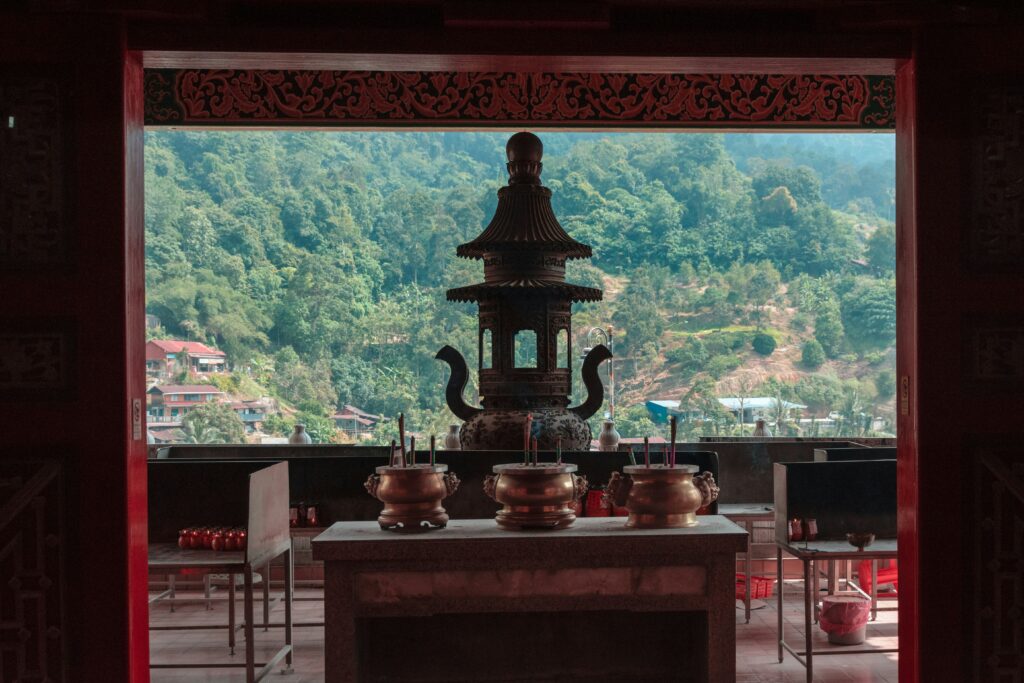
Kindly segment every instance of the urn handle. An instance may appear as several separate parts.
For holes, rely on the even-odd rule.
[[[720,487],[716,484],[713,474],[709,470],[702,473],[693,477],[694,484],[700,492],[702,497],[702,507],[707,506],[718,499]]]
[[[606,505],[611,504],[617,507],[624,507],[633,484],[632,478],[627,474],[624,475],[618,472],[613,472],[606,487],[606,492],[603,497],[602,503]]]
[[[378,498],[378,491],[380,484],[380,475],[375,473],[369,476],[364,484],[364,486],[369,494],[375,498]]]
[[[484,477],[483,487],[484,493],[491,499],[496,501],[496,488],[500,475],[494,474],[489,474]]]
[[[575,502],[585,500],[589,486],[586,476],[573,473],[571,475],[574,489],[572,501]]]
[[[443,480],[446,491],[446,497],[453,495],[457,490],[461,482],[454,472],[448,472],[443,475]]]

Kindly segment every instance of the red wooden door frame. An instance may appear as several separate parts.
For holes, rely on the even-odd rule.
[[[897,400],[901,401],[906,386],[906,412],[898,405],[898,509],[899,557],[901,577],[899,634],[900,640],[899,679],[903,683],[919,682],[918,560],[917,471],[917,421],[915,392],[917,369],[917,293],[916,247],[918,231],[915,210],[915,161],[916,85],[913,59],[901,58],[714,58],[678,59],[674,58],[485,56],[445,55],[383,55],[367,54],[346,56],[255,53],[215,53],[165,51],[142,53],[145,65],[166,68],[271,68],[275,67],[331,69],[384,67],[389,70],[417,70],[428,64],[458,69],[497,68],[506,63],[521,71],[558,69],[569,59],[575,71],[606,71],[612,63],[617,71],[633,69],[684,72],[695,67],[708,72],[737,70],[740,63],[746,71],[801,73],[819,72],[877,74],[896,73],[897,313],[897,375],[900,379]],[[145,468],[130,471],[134,491],[143,493],[129,501],[130,526],[135,530],[145,523]],[[142,620],[132,620],[132,643],[145,643],[145,650],[132,648],[134,654],[148,653],[148,633]],[[144,317],[144,300],[129,300],[129,315],[141,328]],[[133,196],[142,187],[141,176],[128,184],[128,205],[142,200]],[[512,125],[536,128],[558,128],[557,123],[524,121]],[[140,606],[134,602],[145,598],[144,592],[132,590],[131,614],[139,614]],[[132,665],[133,681],[148,681],[148,670]],[[128,363],[132,363],[139,352],[131,344],[145,342],[132,339],[129,343]],[[126,159],[127,169],[140,175],[143,171],[130,159]],[[129,373],[144,374],[144,364],[128,367]],[[146,93],[133,86],[128,90],[141,101]],[[445,128],[444,124],[430,123],[430,127]],[[144,282],[141,271],[136,282]]]

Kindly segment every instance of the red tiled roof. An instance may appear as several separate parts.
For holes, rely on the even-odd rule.
[[[190,355],[199,355],[221,357],[226,357],[225,353],[199,342],[172,340],[149,340],[146,346],[146,360],[163,360],[169,352],[175,354],[184,351]]]
[[[348,404],[344,404],[342,413],[346,412],[354,414],[358,416],[376,421],[380,421],[381,416],[368,413],[354,406]]]
[[[217,387],[210,385],[154,385],[147,393],[174,394],[183,393],[196,394],[218,394],[222,393]]]
[[[358,424],[365,426],[369,426],[376,423],[372,420],[362,418],[350,413],[338,413],[333,416],[333,419],[338,420],[347,420],[356,422]]]

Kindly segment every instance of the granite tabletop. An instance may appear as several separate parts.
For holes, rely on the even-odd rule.
[[[745,550],[747,531],[722,515],[701,515],[698,526],[687,528],[657,529],[631,529],[624,527],[624,517],[580,518],[569,528],[558,530],[507,531],[499,528],[493,519],[451,520],[445,528],[414,534],[406,534],[382,531],[376,522],[337,522],[312,541],[314,558],[327,561],[363,561],[409,559],[449,559],[455,556],[471,556],[475,558],[508,556],[519,557],[569,553],[592,558],[599,555],[662,556],[669,554],[733,553]]]
[[[852,559],[876,559],[897,557],[897,540],[893,538],[883,538],[877,539],[862,551],[851,545],[845,540],[822,540],[808,541],[805,545],[803,541],[779,544],[785,551],[799,558]]]

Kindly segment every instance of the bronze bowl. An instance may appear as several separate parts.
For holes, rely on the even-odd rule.
[[[403,532],[419,532],[445,527],[450,518],[440,503],[456,491],[460,482],[455,474],[447,472],[448,466],[444,464],[433,465],[418,464],[406,467],[398,466],[379,466],[364,484],[369,494],[386,504],[377,520],[382,529]]]
[[[697,475],[699,468],[694,465],[677,465],[673,467],[662,464],[650,465],[631,465],[623,468],[623,474],[614,471],[606,487],[606,498],[617,506],[624,507],[630,512],[625,526],[633,528],[672,528],[697,526],[696,511],[717,499],[719,490],[710,471]]]
[[[853,546],[861,550],[871,545],[875,539],[875,534],[863,532],[851,532],[846,534],[848,542]]]
[[[572,505],[585,496],[588,486],[586,477],[575,474],[577,468],[576,464],[560,463],[541,463],[530,465],[512,463],[493,466],[493,474],[487,475],[484,482],[484,493],[504,506],[496,515],[496,522],[500,528],[508,530],[541,529],[559,529],[569,527],[577,519]]]

